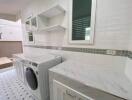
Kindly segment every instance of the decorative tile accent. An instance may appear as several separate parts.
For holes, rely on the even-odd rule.
[[[121,56],[129,57],[128,56],[128,51],[126,50],[116,50],[116,55]]]
[[[64,47],[50,46],[44,46],[30,45],[23,45],[26,47],[42,48],[46,49],[61,50],[67,51],[80,52],[88,53],[99,54],[107,55],[118,56],[122,56],[132,58],[132,52],[125,50],[111,50],[116,52],[114,53],[116,54],[108,54],[107,51],[108,50],[110,49],[103,49],[89,48],[82,48],[68,47]]]
[[[106,50],[105,49],[101,49],[87,48],[80,48],[66,47],[62,47],[62,50],[67,51],[80,52],[88,53],[101,54],[106,54]]]
[[[128,51],[128,58],[132,59],[132,51]]]

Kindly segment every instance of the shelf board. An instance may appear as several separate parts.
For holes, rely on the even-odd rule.
[[[54,5],[53,7],[49,8],[45,11],[40,14],[40,16],[44,16],[50,18],[54,16],[59,15],[61,13],[65,12],[65,10],[62,6],[58,5]]]
[[[66,28],[60,25],[55,25],[53,26],[47,27],[43,29],[40,29],[39,32],[42,31],[48,32],[57,31],[64,31],[65,29]]]

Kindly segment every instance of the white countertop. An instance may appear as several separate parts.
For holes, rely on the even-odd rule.
[[[48,52],[62,56],[65,60],[62,64],[57,65],[57,66],[49,70],[56,73],[58,73],[61,75],[63,75],[72,79],[78,81],[87,86],[90,86],[106,92],[113,94],[126,99],[131,100],[132,100],[132,85],[131,81],[127,78],[124,72],[125,68],[125,63],[124,63],[126,59],[125,57],[115,56],[104,55],[96,54],[83,53],[75,52],[71,52],[55,50],[43,49],[33,48],[25,47],[24,50],[26,54],[25,55],[33,56],[40,55],[47,53],[50,53]]]
[[[65,76],[78,81],[88,86],[90,86],[96,88],[105,92],[107,92],[117,96],[121,97],[125,99],[132,100],[132,85],[131,81],[127,78],[124,72],[116,70],[117,69],[111,68],[106,66],[105,68],[100,66],[96,66],[90,65],[85,61],[77,60],[79,59],[73,59],[75,60],[70,60],[66,61],[59,65],[49,70],[56,73],[58,73]]]
[[[36,55],[32,55],[18,54],[14,54],[15,57],[18,57],[24,60],[26,60],[37,63],[37,64],[41,64],[45,62],[51,61],[55,59],[59,59],[61,62],[62,60],[61,56],[54,55],[49,53],[44,53],[46,54]]]

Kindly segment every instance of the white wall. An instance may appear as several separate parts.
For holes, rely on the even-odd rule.
[[[38,45],[58,46],[62,46],[79,47],[99,48],[108,49],[116,49],[127,50],[129,47],[129,50],[132,50],[131,26],[132,20],[131,21],[132,15],[131,11],[132,7],[132,0],[97,0],[96,20],[95,29],[95,34],[94,45],[77,45],[69,44],[68,39],[68,12],[66,16],[63,24],[67,26],[67,29],[65,33],[59,32],[55,32],[48,34],[44,34],[43,32],[40,34],[35,34],[35,43]],[[24,36],[26,36],[26,33],[24,23],[29,16],[31,15],[35,16],[39,13],[43,11],[52,4],[56,2],[56,0],[35,0],[29,5],[25,8],[23,9],[21,14],[23,26],[23,30],[25,34]],[[104,57],[100,59],[104,59],[101,61],[104,62],[105,58],[107,59],[106,62],[107,64],[105,65],[110,65],[115,67],[124,66],[125,68],[125,62],[128,69],[126,69],[126,71],[130,77],[132,71],[130,70],[131,68],[131,63],[132,65],[130,58],[127,62],[129,63],[126,63],[126,59],[124,57],[122,60],[118,58],[117,57],[116,64],[113,63],[115,59],[114,58],[112,55],[111,60],[106,58],[106,56],[102,56]],[[30,48],[25,48],[24,51],[30,53],[28,52],[34,51]],[[67,3],[64,3],[65,7],[68,11],[69,5],[68,7]],[[61,2],[67,2],[72,0],[61,0]],[[45,50],[43,50],[40,52],[45,52]],[[36,52],[39,52],[39,50],[36,50]],[[70,54],[70,56],[75,56],[71,54]],[[81,52],[80,55],[82,54]],[[94,63],[94,58],[93,61]]]
[[[22,41],[23,39],[22,33],[21,22],[20,20],[16,22],[14,22],[6,20],[0,19],[0,32],[2,32],[2,39],[0,40],[14,41]]]
[[[128,27],[130,22],[131,17],[129,8],[130,9],[132,8],[131,4],[131,0],[97,0],[97,6],[96,19],[95,34],[95,38],[94,45],[72,45],[68,43],[68,29],[67,27],[67,31],[65,33],[60,32],[56,32],[49,34],[36,34],[35,37],[36,44],[50,45],[61,46],[83,47],[97,48],[116,49],[127,49],[128,47],[130,31],[130,27]],[[48,7],[52,5],[50,4],[56,3],[56,0],[34,0],[26,9],[25,7],[22,11],[22,19],[23,25],[25,20],[25,19],[32,15],[34,16],[43,11]],[[68,16],[68,12],[65,18],[64,24],[68,27]],[[72,0],[60,0],[61,2],[65,2],[64,4],[68,9],[68,6],[66,2],[70,1]],[[68,10],[67,8],[67,12]]]

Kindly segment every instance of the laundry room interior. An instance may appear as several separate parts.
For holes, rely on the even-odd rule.
[[[132,0],[0,0],[0,100],[132,100],[132,29],[132,15],[131,11],[132,7]]]

